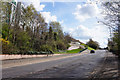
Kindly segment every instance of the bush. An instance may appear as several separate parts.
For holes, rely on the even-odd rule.
[[[46,45],[42,45],[40,48],[40,51],[46,51],[44,52],[51,50],[49,51],[53,51],[51,46]]]
[[[9,54],[13,53],[17,51],[17,48],[9,41],[2,38],[0,38],[0,43],[2,43],[2,53],[5,54]]]
[[[99,46],[98,42],[94,41],[91,39],[87,42],[87,45],[92,48],[97,49],[99,48]]]
[[[57,49],[60,50],[66,50],[67,48],[67,46],[61,41],[60,41],[56,43]]]
[[[67,45],[67,49],[72,46],[68,44]]]
[[[79,46],[79,49],[83,49],[83,47]]]

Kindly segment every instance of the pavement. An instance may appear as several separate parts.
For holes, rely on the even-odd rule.
[[[97,67],[94,71],[92,76],[90,77],[94,80],[94,79],[98,79],[103,78],[101,79],[105,78],[104,79],[116,80],[120,80],[118,72],[119,73],[118,69],[119,71],[118,67],[119,61],[118,62],[118,57],[115,55],[109,52],[107,52],[107,55],[102,64],[103,65],[99,65],[99,67]]]
[[[83,51],[83,52],[79,54],[80,53],[70,54],[61,54],[57,55],[55,54],[41,57],[27,58],[17,59],[3,60],[2,63],[2,69],[10,68],[13,67],[22,66],[26,65],[39,63],[46,62],[50,61],[57,60],[65,58],[72,57],[80,55],[88,54],[89,52],[89,50],[85,50],[87,51]]]
[[[94,78],[97,73],[100,72],[103,67],[103,66],[107,68],[108,67],[104,65],[108,62],[105,63],[105,61],[107,58],[107,57],[111,55],[112,57],[112,54],[110,54],[104,50],[97,50],[96,53],[90,54],[88,50],[86,50],[80,54],[76,53],[77,54],[73,54],[65,55],[66,54],[59,56],[48,57],[37,59],[39,58],[31,60],[31,64],[21,65],[21,63],[18,64],[18,61],[16,64],[20,66],[9,66],[10,64],[12,64],[10,61],[6,61],[6,64],[3,62],[4,63],[3,66],[7,64],[8,62],[9,64],[9,65],[6,65],[10,67],[4,68],[2,70],[2,77],[5,78]],[[117,63],[115,63],[114,66],[117,70]],[[25,64],[25,61],[28,59],[24,60],[21,62]],[[36,64],[34,61],[38,61]],[[117,75],[113,77],[117,77],[119,75]],[[113,67],[112,65],[111,67]],[[94,74],[94,77],[93,76]],[[32,61],[33,60],[33,62]]]

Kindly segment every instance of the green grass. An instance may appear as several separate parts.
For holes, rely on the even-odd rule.
[[[88,50],[96,50],[90,47],[88,47]]]
[[[56,54],[65,54],[66,52],[67,51],[63,52],[53,52]]]
[[[78,53],[82,50],[84,49],[74,49],[72,50],[68,50],[60,52],[53,52],[56,54],[66,54],[66,53],[68,54],[71,53],[69,54],[74,53]],[[80,44],[88,48],[88,50],[96,50],[94,49],[83,43],[84,44]]]
[[[78,53],[83,49],[74,49],[72,50],[68,50],[67,53]]]
[[[72,50],[67,50],[63,52],[53,52],[56,54],[68,54],[71,53],[69,54],[74,53],[78,53],[83,49],[74,49]]]
[[[88,48],[88,50],[96,50],[92,48],[85,44],[80,44]]]

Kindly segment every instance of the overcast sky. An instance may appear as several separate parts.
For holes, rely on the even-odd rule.
[[[24,1],[25,0],[18,0],[25,3],[25,5],[30,5],[28,4],[32,3],[38,12],[42,14],[42,15],[45,19],[45,20],[48,24],[51,21],[59,21],[61,23],[63,30],[64,31],[70,33],[70,35],[76,39],[80,40],[80,41],[85,43],[91,38],[96,41],[98,41],[101,47],[105,47],[107,46],[107,42],[109,35],[109,31],[107,27],[97,22],[101,19],[102,19],[102,15],[101,13],[102,9],[101,9],[100,5],[96,4],[95,0],[91,0],[93,1],[91,2],[88,0],[76,0],[78,1],[72,0],[55,0],[57,1],[50,0],[46,0],[46,2],[42,0],[43,1],[37,0],[33,1],[31,0],[27,0],[27,2]]]

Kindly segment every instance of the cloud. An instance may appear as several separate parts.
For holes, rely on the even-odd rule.
[[[38,11],[42,11],[45,6],[46,5],[41,4],[40,6],[40,0],[36,0],[33,2],[32,3],[36,9]]]
[[[87,39],[91,38],[89,34],[89,29],[81,25],[75,28],[71,28],[69,29],[70,33],[71,35],[72,33],[72,36],[78,39],[80,38],[81,39]]]
[[[79,27],[73,28],[69,28],[69,32],[74,38],[78,39],[83,42],[85,43],[91,38],[96,41],[98,41],[101,47],[106,47],[107,43],[107,38],[109,37],[109,33],[107,27],[106,27],[102,25],[96,25],[96,26],[92,28],[88,28],[82,25],[77,26]]]
[[[99,13],[100,12],[99,9],[95,3],[91,3],[91,4],[77,5],[76,10],[73,14],[75,15],[75,18],[82,22],[83,21],[87,20],[85,19],[96,17]]]
[[[83,2],[87,0],[85,0],[39,0],[42,2]],[[36,0],[17,0],[19,1],[28,2],[28,1],[33,2]]]
[[[36,1],[32,0],[26,0],[28,1],[22,0],[18,0],[18,2],[23,2],[25,5],[25,7],[31,4],[33,4],[33,5],[37,11],[43,11],[43,10],[45,6],[46,5],[41,4],[40,0],[34,0]]]
[[[64,23],[64,20],[61,20],[60,22],[59,20],[60,24],[62,24]]]
[[[52,21],[57,21],[57,17],[55,15],[51,15],[51,12],[40,12],[45,19],[46,22],[48,23]]]

